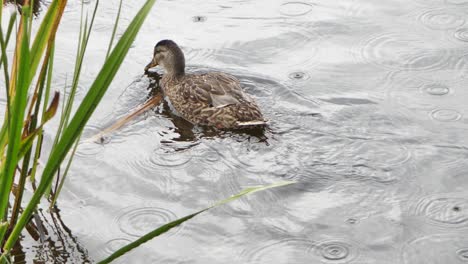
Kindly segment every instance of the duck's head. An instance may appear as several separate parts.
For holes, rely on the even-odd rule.
[[[158,65],[162,66],[165,70],[166,74],[173,75],[183,75],[185,68],[185,59],[182,51],[174,41],[170,40],[160,40],[156,45],[154,49],[154,53],[152,61],[145,67],[145,72],[149,69]]]

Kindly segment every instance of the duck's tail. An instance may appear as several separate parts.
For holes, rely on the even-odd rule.
[[[248,121],[238,122],[235,124],[239,127],[243,127],[260,126],[264,126],[268,123],[267,122],[266,120],[254,120],[252,121]]]

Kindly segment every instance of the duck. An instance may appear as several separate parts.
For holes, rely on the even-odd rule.
[[[174,41],[165,39],[158,42],[154,48],[153,58],[149,64],[145,67],[145,72],[154,67],[160,65],[164,70],[164,74],[160,80],[160,84],[163,95],[169,102],[177,113],[184,119],[195,125],[211,127],[218,129],[238,129],[258,127],[264,127],[266,122],[258,105],[253,98],[244,92],[237,78],[229,74],[221,72],[209,72],[201,74],[190,74],[185,72],[185,59],[183,51]]]

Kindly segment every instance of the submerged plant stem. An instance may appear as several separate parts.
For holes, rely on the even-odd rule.
[[[162,99],[162,95],[158,94],[153,97],[145,103],[128,115],[118,120],[113,124],[99,133],[93,136],[86,141],[94,141],[98,140],[104,136],[120,128],[136,117],[150,109],[160,103]]]

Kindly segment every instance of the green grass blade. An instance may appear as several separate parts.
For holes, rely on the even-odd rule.
[[[62,112],[60,121],[58,129],[55,137],[53,147],[57,144],[59,140],[62,135],[64,129],[68,124],[73,104],[81,70],[88,42],[94,22],[97,11],[99,5],[99,1],[96,1],[91,21],[88,27],[88,15],[87,13],[85,19],[83,19],[84,11],[84,4],[82,1],[81,9],[80,28],[74,70],[71,90],[67,99],[62,101],[66,102],[62,106]],[[49,190],[51,187],[49,185]]]
[[[18,154],[20,146],[23,123],[27,99],[29,71],[28,67],[30,62],[29,57],[28,20],[26,13],[23,13],[24,22],[22,25],[24,31],[21,40],[19,53],[20,52],[17,75],[17,87],[15,96],[12,99],[12,108],[11,119],[9,125],[7,153],[3,175],[0,181],[0,220],[6,220],[6,209],[8,205],[11,186],[13,182],[14,175],[18,161]]]
[[[98,8],[99,4],[99,0],[96,1],[93,13],[89,27],[88,26],[88,15],[83,21],[84,7],[83,1],[81,5],[80,28],[76,56],[73,81],[70,94],[64,105],[63,104],[61,119],[59,125],[58,132],[54,141],[54,145],[59,139],[64,128],[68,123],[72,108],[78,84],[84,58],[88,42],[91,35],[92,29]],[[53,208],[55,205],[64,183],[78,146],[80,135],[75,143],[75,144],[59,184],[55,189],[50,208]],[[52,186],[48,186],[46,193],[50,193]]]
[[[64,184],[73,160],[80,141],[81,135],[80,135],[75,143],[64,171],[62,177],[61,177],[59,185],[57,186],[56,187],[52,201],[49,206],[50,209],[52,209],[56,204],[58,198],[60,194]]]
[[[145,235],[133,242],[119,249],[112,254],[104,260],[98,262],[97,264],[107,264],[137,247],[146,242],[158,236],[167,232],[173,228],[189,220],[199,214],[209,209],[205,209],[184,217],[164,225],[157,229]]]
[[[55,173],[80,134],[92,114],[108,88],[121,65],[137,34],[144,21],[156,0],[147,0],[146,2],[136,15],[123,35],[116,45],[111,54],[104,64],[102,68],[76,112],[69,124],[65,129],[60,140],[52,150],[43,172],[41,180],[29,203],[24,210],[4,246],[4,251],[9,251],[13,246],[17,240],[21,232],[29,220],[33,212],[47,188],[51,183]]]
[[[2,53],[0,59],[1,62],[0,67],[3,66],[4,70],[4,76],[7,89],[9,85],[8,63],[8,59],[6,51],[6,48],[9,42],[13,26],[16,19],[16,12],[14,16],[13,14],[10,18],[8,26],[7,33],[4,37],[3,32],[3,28],[0,24],[0,39],[1,49]]]
[[[8,72],[8,59],[6,51],[6,48],[8,44],[14,24],[16,20],[16,13],[13,13],[13,14],[10,18],[9,22],[6,36],[3,35],[3,29],[0,23],[0,44],[1,52],[0,63],[0,67],[4,66],[3,67],[5,83],[6,94],[7,100],[7,107],[6,112],[7,120],[11,119],[10,118],[10,109],[11,103],[9,90],[10,80]],[[2,141],[1,139],[0,142]]]
[[[212,208],[221,205],[222,205],[237,199],[248,194],[252,194],[256,192],[263,191],[268,189],[280,187],[296,183],[293,181],[282,181],[284,182],[279,182],[274,184],[263,186],[255,186],[247,188],[243,190],[239,193],[228,198],[220,201],[209,208]]]
[[[18,159],[21,159],[32,146],[36,137],[38,133],[37,132],[33,132],[21,141],[20,147],[18,153]]]
[[[4,237],[7,230],[9,224],[7,223],[9,222],[0,222],[0,241],[2,241]]]
[[[4,150],[7,143],[8,127],[9,127],[8,118],[4,120],[2,127],[0,130],[0,162],[3,162]]]
[[[55,48],[55,41],[53,41],[49,44],[51,45],[48,66],[46,85],[44,93],[43,105],[41,121],[46,118],[46,114],[48,110],[47,106],[49,101],[53,71],[54,62]],[[38,134],[38,140],[37,142],[31,170],[30,177],[31,182],[34,182],[38,164],[38,160],[40,156],[41,152],[43,136],[42,134],[43,132],[41,129]]]
[[[6,254],[4,254],[0,256],[0,264],[10,264],[10,263],[8,259]]]
[[[7,108],[6,110],[7,122],[4,122],[1,129],[0,130],[0,161],[3,154],[4,153],[2,153],[6,144],[8,128],[9,112],[10,106],[9,89],[10,81],[9,83],[8,66],[8,59],[6,55],[6,51],[4,47],[6,47],[8,44],[14,24],[16,20],[16,13],[13,13],[10,18],[8,26],[8,28],[5,40],[5,44],[1,48],[2,52],[0,60],[0,65],[4,65],[5,76],[5,80],[8,80],[5,83],[7,91],[6,96],[7,94]],[[1,26],[0,24],[0,28],[1,30]]]
[[[50,5],[45,15],[39,28],[31,48],[31,53],[32,55],[30,69],[31,74],[30,78],[33,78],[38,67],[42,56],[46,48],[48,42],[51,37],[55,32],[61,17],[60,12],[63,12],[62,7],[64,10],[67,0],[54,0]]]
[[[77,89],[83,63],[84,58],[88,44],[91,34],[95,19],[99,5],[99,0],[97,0],[95,5],[92,17],[88,27],[87,21],[89,20],[86,16],[86,20],[84,28],[83,38],[79,45],[77,55],[74,71],[71,90],[68,98],[66,102],[64,115],[61,121],[61,129],[68,124],[68,123]]]
[[[2,54],[1,53],[0,63],[0,67],[3,66],[5,85],[7,103],[6,114],[7,120],[9,123],[10,117],[11,109],[11,101],[9,89],[9,84],[10,80],[8,70],[8,59],[6,55],[6,45],[3,34],[3,31],[0,24],[0,46]]]
[[[41,132],[44,125],[55,116],[58,106],[60,94],[56,92],[51,104],[46,112],[45,118],[42,121],[38,128],[37,128],[33,131],[31,131],[29,135],[21,141],[20,148],[18,154],[18,159],[21,159],[28,150],[29,150],[33,143],[37,135]]]
[[[13,28],[16,21],[17,15],[16,13],[13,13],[10,18],[8,25],[8,27],[6,36],[5,40],[6,44],[8,44],[10,39]]]
[[[46,115],[48,102],[50,95],[51,86],[52,80],[54,63],[55,49],[55,41],[51,43],[50,53],[49,57],[48,68],[47,76],[46,85],[44,93],[44,102],[42,112],[42,119],[44,119]]]
[[[108,48],[106,55],[106,59],[107,59],[111,50],[112,46],[115,36],[118,27],[118,23],[120,18],[122,3],[123,0],[120,0],[119,6],[115,22],[114,21],[114,25],[111,37]]]
[[[135,241],[130,243],[127,245],[122,247],[105,259],[97,263],[100,264],[107,264],[128,252],[146,242],[158,236],[167,232],[173,228],[189,220],[197,215],[206,211],[214,207],[219,206],[240,198],[245,195],[273,188],[289,185],[296,182],[288,182],[282,182],[266,186],[262,186],[252,187],[245,189],[239,193],[228,198],[218,202],[210,207],[203,209],[197,212],[176,220],[162,226],[148,233]]]

